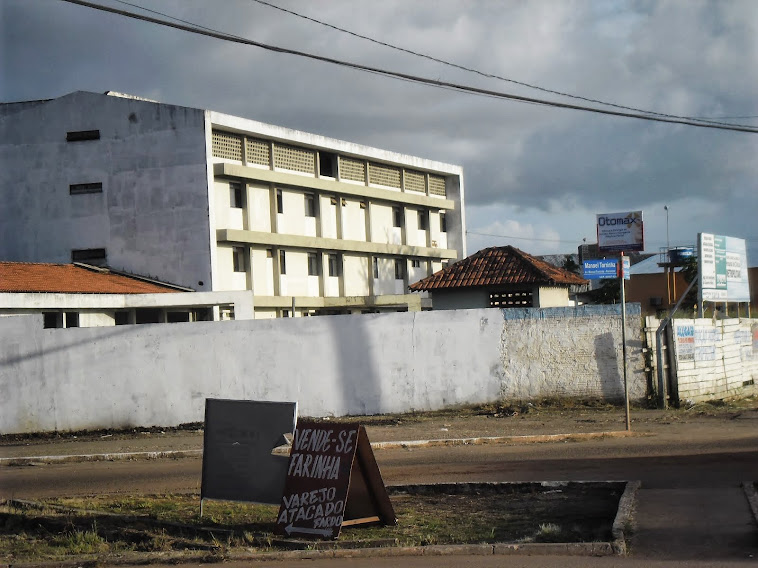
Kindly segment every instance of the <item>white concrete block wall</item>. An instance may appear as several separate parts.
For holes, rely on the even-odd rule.
[[[0,187],[6,189],[0,208],[0,256],[6,260],[70,263],[72,249],[106,248],[109,266],[140,274],[159,275],[160,279],[201,290],[211,290],[209,235],[209,190],[207,181],[205,115],[201,110],[81,92],[76,92],[0,118],[0,162],[6,166],[0,169]],[[102,193],[70,195],[70,183],[103,183]],[[66,142],[67,131],[100,130],[100,140]],[[182,243],[181,247],[166,246],[166,243]]]
[[[677,319],[674,323],[674,346],[676,361],[676,371],[679,399],[684,402],[697,402],[739,396],[746,396],[758,392],[755,385],[758,380],[758,355],[752,342],[752,330],[758,320],[754,319],[729,319],[725,320],[697,319],[693,320]]]
[[[480,309],[437,312],[422,312],[218,322],[206,322],[53,330],[43,330],[41,316],[0,317],[0,433],[169,425],[202,421],[205,397],[263,400],[297,400],[302,416],[315,416],[382,413],[438,409],[446,406],[490,402],[503,398],[566,396],[619,398],[620,354],[618,314],[585,310],[517,310]],[[638,342],[639,322],[631,324],[629,365],[630,391],[634,398],[643,398],[646,384]]]

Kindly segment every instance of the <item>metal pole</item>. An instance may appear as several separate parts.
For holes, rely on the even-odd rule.
[[[624,254],[622,250],[621,254],[620,281],[621,307],[621,312],[622,316],[621,320],[622,328],[622,347],[623,369],[624,394],[625,404],[626,431],[631,431],[630,419],[629,396],[627,374],[627,360],[626,337],[626,321],[625,298],[625,271],[623,262],[624,258]]]

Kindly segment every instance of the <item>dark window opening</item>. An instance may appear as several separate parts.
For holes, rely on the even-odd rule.
[[[102,182],[94,182],[92,183],[88,183],[72,184],[69,186],[70,194],[73,195],[95,193],[102,193],[103,189],[103,185]]]
[[[421,261],[417,259],[415,259],[411,261],[411,266],[414,268],[420,268],[421,266]]]
[[[378,259],[377,257],[373,257],[373,263],[372,261],[373,267],[373,278],[378,280],[379,276]]]
[[[244,204],[244,200],[242,188],[242,184],[238,182],[230,182],[230,206],[233,208],[243,208]]]
[[[393,207],[393,227],[403,227],[403,209],[400,207]]]
[[[281,275],[287,274],[286,273],[286,258],[285,251],[280,249],[279,254],[279,271]]]
[[[340,256],[337,254],[328,254],[328,272],[330,277],[336,277],[340,275]]]
[[[395,279],[400,280],[404,279],[405,273],[405,261],[402,259],[395,259],[394,265]]]
[[[418,229],[421,230],[427,230],[428,225],[427,218],[428,220],[427,212],[423,210],[419,210],[421,211],[418,211]]]
[[[79,314],[76,312],[65,312],[65,328],[75,328],[79,327]]]
[[[304,194],[305,216],[308,217],[316,217],[316,200],[315,195],[311,194]]]
[[[283,199],[282,190],[277,189],[276,191],[276,195],[277,213],[283,213]]]
[[[179,311],[169,311],[166,315],[166,323],[174,323],[187,322],[191,321],[190,313],[186,311],[183,312]]]
[[[531,290],[516,290],[512,291],[506,291],[490,293],[490,307],[501,307],[505,308],[512,307],[533,307],[533,295]]]
[[[307,254],[308,270],[308,276],[318,276],[320,273],[320,257],[319,253],[310,252]]]
[[[136,324],[142,324],[161,323],[161,310],[157,308],[145,308],[141,309],[136,309]]]
[[[447,227],[446,214],[444,213],[440,213],[440,232],[442,233],[446,233],[447,231]]]
[[[98,266],[105,266],[107,263],[106,249],[102,248],[98,248],[96,249],[78,249],[72,250],[71,257],[73,262],[78,262]]]
[[[115,314],[115,325],[129,325],[129,311],[116,311]]]
[[[246,252],[245,247],[233,247],[232,251],[233,259],[233,268],[234,272],[245,272],[247,264],[246,261]]]
[[[58,312],[43,312],[43,326],[45,329],[58,328],[63,328],[63,314]]]
[[[337,165],[337,158],[336,154],[325,152],[319,152],[319,176],[336,177]]]
[[[96,140],[100,139],[100,130],[86,130],[84,131],[71,131],[67,132],[66,140],[70,142],[79,141]]]

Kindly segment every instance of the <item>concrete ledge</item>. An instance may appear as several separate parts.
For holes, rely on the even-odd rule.
[[[646,436],[650,434],[628,431],[610,431],[604,432],[573,433],[486,437],[480,437],[449,439],[434,439],[410,441],[386,442],[371,443],[372,449],[390,449],[420,447],[454,446],[465,445],[504,444],[511,443],[515,444],[542,443],[566,441],[577,441],[606,438],[620,438],[634,436]]]
[[[182,450],[180,451],[163,451],[141,452],[109,453],[99,454],[65,455],[36,456],[22,457],[0,458],[0,466],[28,466],[58,463],[69,463],[103,461],[140,460],[149,460],[167,458],[177,459],[181,458],[202,456],[203,450]]]

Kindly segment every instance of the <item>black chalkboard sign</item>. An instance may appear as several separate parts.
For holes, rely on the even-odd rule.
[[[275,532],[280,535],[296,537],[337,539],[342,526],[372,523],[396,524],[396,517],[379,472],[365,429],[358,424],[334,424],[310,422],[299,422],[295,432],[288,465],[286,482],[278,516]]]
[[[272,449],[286,444],[285,434],[293,433],[296,424],[297,406],[296,402],[276,402],[241,400],[206,399],[203,461],[201,489],[201,515],[203,499],[212,499],[273,504],[280,503],[286,477],[287,465],[287,455],[272,455]]]

